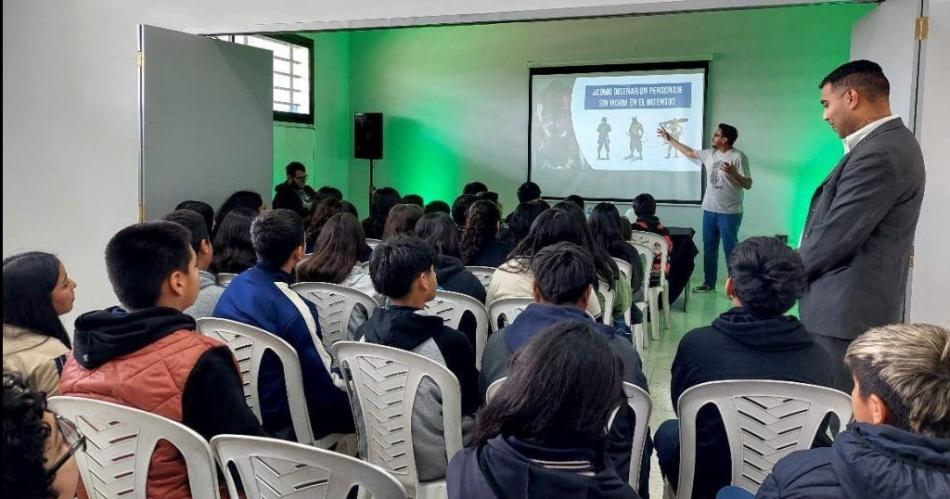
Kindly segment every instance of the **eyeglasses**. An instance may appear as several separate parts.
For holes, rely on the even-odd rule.
[[[53,414],[59,431],[66,443],[70,446],[69,450],[54,463],[46,472],[48,477],[54,476],[59,469],[77,452],[81,450],[85,451],[86,447],[86,436],[82,434],[76,425],[72,422],[58,415]]]

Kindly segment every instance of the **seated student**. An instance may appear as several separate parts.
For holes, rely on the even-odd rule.
[[[396,189],[389,187],[385,187],[376,190],[373,194],[370,206],[370,216],[362,222],[365,237],[373,239],[383,239],[383,232],[387,219],[392,208],[401,203],[401,197],[399,193]]]
[[[336,284],[360,291],[374,298],[380,304],[384,303],[385,297],[377,294],[371,280],[367,266],[359,262],[360,251],[366,244],[361,225],[355,217],[348,213],[337,213],[327,221],[316,240],[313,254],[300,262],[296,269],[299,282],[323,282]],[[352,338],[358,328],[366,319],[371,311],[367,310],[361,306],[356,306],[348,322],[348,337]]]
[[[306,184],[308,176],[304,165],[296,160],[287,164],[285,168],[286,174],[286,181],[276,186],[272,205],[274,209],[288,209],[297,212],[301,217],[305,217],[310,213],[312,206],[316,201],[317,195],[313,188]]]
[[[423,214],[422,209],[416,205],[410,204],[398,204],[389,212],[383,232],[383,239],[388,240],[403,235],[413,235],[416,224]]]
[[[531,270],[533,257],[542,249],[553,244],[565,241],[584,246],[584,232],[587,228],[570,214],[560,209],[549,209],[541,214],[532,225],[528,235],[512,251],[508,259],[494,274],[487,290],[486,303],[505,298],[529,298],[533,297],[535,277]],[[587,312],[596,317],[601,316],[601,307],[596,298],[587,302]]]
[[[414,205],[422,209],[425,205],[422,196],[415,194],[408,194],[403,197],[402,202],[405,204],[409,204]]]
[[[616,328],[597,322],[584,311],[594,298],[592,287],[597,280],[596,268],[592,258],[580,245],[568,242],[561,242],[546,247],[539,251],[532,260],[531,269],[538,278],[533,283],[534,304],[529,305],[511,324],[490,335],[483,355],[480,383],[483,392],[493,382],[507,375],[512,358],[532,338],[545,328],[559,321],[570,320],[582,321],[592,327],[606,338],[611,348],[623,361],[623,380],[647,390],[647,382],[642,370],[641,360],[630,340],[622,336]],[[608,451],[620,476],[628,476],[633,422],[633,413],[628,411],[621,423],[611,429],[611,445]],[[649,445],[642,465],[640,493],[645,496],[647,492]]]
[[[626,402],[622,387],[623,366],[606,337],[585,321],[559,321],[534,335],[512,362],[511,374],[482,412],[477,425],[475,446],[462,450],[451,460],[447,473],[448,497],[452,499],[515,498],[638,498],[625,479],[618,475],[605,449],[608,445],[605,430],[612,411]]]
[[[214,251],[205,225],[199,214],[189,210],[177,210],[165,216],[163,220],[177,223],[188,229],[191,234],[191,245],[196,255],[200,278],[200,290],[195,303],[183,312],[196,318],[210,317],[219,298],[224,291],[224,287],[217,285],[216,276],[207,270],[212,262]]]
[[[533,222],[541,213],[548,209],[537,202],[523,202],[518,205],[513,212],[509,214],[507,225],[498,237],[508,239],[514,247],[523,240],[527,235]]]
[[[403,236],[380,244],[374,251],[370,261],[370,273],[377,291],[391,299],[391,306],[378,310],[357,330],[357,338],[369,342],[402,349],[426,356],[447,367],[458,379],[461,391],[461,404],[463,431],[466,435],[479,404],[478,381],[474,350],[463,334],[443,325],[442,317],[418,314],[429,300],[433,299],[438,285],[434,268],[436,254],[424,241],[416,237]],[[440,396],[437,388],[429,379],[420,386],[415,402],[412,427],[415,460],[420,481],[430,481],[444,477],[446,465]]]
[[[631,265],[632,271],[630,278],[631,292],[635,295],[642,292],[644,272],[643,263],[636,249],[626,241],[622,236],[621,218],[615,205],[611,203],[599,203],[592,209],[589,220],[589,226],[594,243],[608,252],[611,257],[625,261]],[[637,307],[631,307],[631,319],[634,324],[642,323],[642,314]]]
[[[215,274],[224,272],[238,274],[256,265],[257,258],[250,237],[250,225],[259,212],[246,208],[238,208],[231,211],[216,228],[216,234],[213,238],[213,246],[216,250],[213,255],[209,270]]]
[[[212,206],[202,201],[190,200],[179,203],[175,208],[175,210],[190,210],[195,212],[202,216],[205,222],[210,241],[210,236],[213,232],[215,211]]]
[[[922,324],[898,324],[871,329],[853,341],[847,350],[845,361],[853,377],[852,405],[855,422],[836,437],[832,447],[794,452],[777,463],[757,494],[761,498],[799,498],[839,499],[865,497],[878,499],[950,497],[950,329]]]
[[[573,204],[579,207],[582,211],[585,210],[585,203],[584,199],[580,196],[576,194],[573,194],[566,197],[562,202],[568,202]]]
[[[211,234],[212,240],[215,240],[217,233],[221,226],[226,216],[233,210],[244,208],[248,209],[254,212],[254,216],[266,210],[266,206],[263,201],[263,199],[258,193],[251,191],[237,191],[227,198],[227,199],[217,211],[214,226],[214,230]]]
[[[107,244],[105,254],[107,272],[115,293],[125,308],[115,307],[83,314],[76,320],[73,351],[62,372],[60,386],[61,395],[85,397],[128,406],[152,413],[186,425],[207,439],[220,434],[262,435],[259,423],[246,403],[237,364],[228,347],[217,341],[194,332],[195,319],[181,312],[193,304],[199,289],[199,273],[188,230],[172,222],[159,221],[136,224],[119,231]],[[178,451],[166,442],[160,442],[151,457],[146,496],[170,499],[191,497],[185,463]]]
[[[582,230],[582,246],[593,256],[598,273],[599,281],[598,285],[595,289],[598,303],[601,308],[605,305],[606,300],[601,286],[605,284],[608,289],[614,291],[614,299],[613,310],[608,312],[618,319],[632,304],[633,296],[630,279],[623,279],[616,263],[604,247],[594,243],[594,239],[586,216],[583,209],[576,203],[568,201],[562,201],[555,204],[554,207],[566,211],[578,221],[578,225]]]
[[[517,196],[519,203],[535,202],[541,199],[542,192],[540,188],[535,182],[527,181],[520,185],[517,191]]]
[[[258,327],[281,338],[294,348],[300,360],[305,394],[314,435],[318,439],[332,433],[353,433],[353,424],[347,395],[342,389],[342,379],[331,368],[332,360],[321,341],[313,341],[321,336],[316,307],[288,287],[295,282],[291,272],[303,256],[304,230],[302,220],[295,212],[288,210],[273,210],[264,213],[255,219],[251,229],[251,236],[258,258],[257,265],[238,276],[229,284],[214,310],[214,316],[233,320]],[[269,433],[282,438],[292,439],[292,428],[282,368],[276,357],[268,356],[262,363],[259,380],[260,406],[264,427]]]
[[[502,264],[513,247],[510,240],[498,238],[501,215],[497,204],[487,199],[481,199],[472,204],[469,209],[466,220],[466,224],[462,232],[460,247],[462,259],[467,265],[496,267]]]
[[[488,190],[487,186],[483,183],[478,181],[474,181],[467,184],[463,187],[462,195],[472,195],[474,196],[482,192],[487,192]]]
[[[435,200],[430,202],[425,206],[424,210],[424,214],[439,212],[449,215],[451,214],[451,207],[445,201],[439,200]]]
[[[829,357],[796,317],[784,315],[801,295],[807,282],[802,261],[796,252],[776,238],[754,237],[744,241],[736,247],[729,260],[730,275],[726,282],[726,292],[735,307],[719,316],[710,326],[695,329],[685,335],[680,342],[672,365],[671,400],[675,408],[681,394],[689,388],[710,381],[738,379],[783,380],[831,387],[832,375]],[[696,424],[697,438],[696,453],[703,458],[697,462],[692,497],[714,497],[718,489],[729,483],[731,477],[728,442],[718,412],[712,405],[699,410]],[[668,420],[659,427],[654,438],[661,469],[674,487],[677,482],[679,467],[679,432],[676,420]]]
[[[656,214],[656,203],[652,195],[644,193],[633,199],[633,210],[637,219],[632,226],[633,231],[641,231],[653,233],[663,236],[667,245],[668,255],[673,251],[673,242],[669,232],[660,221]],[[654,249],[656,254],[651,272],[651,286],[656,285],[659,281],[661,271],[660,267],[661,263],[660,249]],[[668,273],[670,269],[669,261],[665,270]]]
[[[85,439],[70,421],[60,418],[46,408],[46,394],[25,382],[19,373],[3,372],[3,454],[6,458],[4,464],[3,498],[39,499],[43,498],[74,499],[80,474],[73,454],[85,450]]]
[[[439,289],[465,294],[485,303],[486,290],[477,277],[466,269],[460,257],[458,235],[451,217],[443,213],[431,213],[423,216],[417,224],[415,230],[415,235],[421,238],[433,248],[437,254],[435,268]]]
[[[333,197],[322,197],[315,203],[308,217],[304,219],[305,225],[305,250],[308,254],[313,252],[314,244],[322,228],[329,218],[342,211],[342,202]]]
[[[455,199],[451,208],[451,215],[460,232],[464,229],[467,223],[468,211],[472,204],[479,199],[475,195],[463,194]]]
[[[58,258],[51,254],[42,252],[27,252],[3,259],[3,362],[4,370],[20,372],[29,386],[50,396],[57,395],[60,377],[59,371],[71,347],[70,339],[59,317],[71,311],[74,303],[76,283],[68,276],[65,268]]]
[[[339,201],[343,202],[343,195],[341,191],[337,188],[332,186],[321,186],[316,192],[317,198],[333,198]]]

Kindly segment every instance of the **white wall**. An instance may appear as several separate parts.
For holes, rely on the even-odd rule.
[[[950,163],[945,149],[950,128],[950,98],[947,94],[947,84],[950,80],[950,23],[950,0],[929,0],[930,34],[924,45],[922,59],[926,57],[921,78],[921,95],[919,137],[923,151],[927,174],[925,194],[916,237],[910,315],[912,322],[927,322],[950,327],[950,293],[946,290],[950,279],[950,250],[950,223],[947,218],[950,211]]]

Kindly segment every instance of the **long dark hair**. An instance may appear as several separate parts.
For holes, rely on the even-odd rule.
[[[526,237],[535,219],[547,208],[536,202],[523,202],[518,205],[512,213],[508,223],[508,228],[516,243],[519,242]]]
[[[461,240],[461,248],[462,258],[465,263],[469,263],[488,243],[496,238],[501,216],[496,202],[485,199],[481,199],[472,204],[469,208],[466,223]]]
[[[391,187],[385,187],[375,191],[372,197],[370,208],[370,217],[363,221],[364,232],[366,237],[381,239],[387,218],[391,209],[402,201],[399,192],[395,189]]]
[[[42,498],[55,499],[59,494],[52,486],[56,476],[48,473],[45,468],[46,460],[44,453],[48,439],[52,433],[51,427],[43,419],[46,403],[45,394],[30,388],[19,373],[3,373],[3,424],[4,456],[12,456],[4,465],[4,479],[3,492],[5,497]]]
[[[72,348],[70,339],[52,303],[52,292],[58,284],[60,261],[54,255],[43,252],[28,252],[9,257],[3,260],[3,323],[21,327],[58,340],[68,348]]]
[[[331,216],[324,225],[315,242],[313,255],[309,257],[301,263],[297,270],[298,280],[306,282],[327,282],[337,284],[342,283],[351,272],[358,259],[359,252],[366,244],[363,230],[360,223],[352,214],[342,212]]]
[[[330,217],[342,211],[342,202],[334,197],[328,196],[323,198],[312,207],[306,232],[305,241],[308,248],[312,247],[323,226]]]
[[[622,224],[619,212],[614,204],[604,202],[596,205],[591,212],[589,221],[589,225],[594,244],[603,248],[613,257],[620,258],[624,258],[624,245],[626,244],[622,236]]]
[[[419,206],[412,204],[398,204],[392,208],[387,218],[382,235],[383,239],[388,240],[401,235],[411,235],[414,231],[416,224],[423,214],[422,210]]]
[[[624,400],[622,384],[623,367],[621,359],[610,347],[605,337],[586,323],[579,321],[561,321],[547,328],[537,334],[514,356],[507,379],[484,409],[476,426],[476,444],[481,445],[497,435],[512,436],[541,446],[598,448],[604,444],[609,416]]]
[[[251,239],[250,229],[252,221],[259,214],[256,210],[248,208],[236,208],[226,215],[219,226],[213,242],[214,254],[209,270],[214,273],[240,273],[257,264],[257,257]]]
[[[616,263],[606,249],[596,244],[595,243],[583,209],[581,205],[574,202],[565,200],[554,205],[555,208],[562,209],[574,217],[579,223],[582,228],[582,236],[583,242],[579,243],[588,250],[594,259],[598,275],[600,279],[606,281],[609,289],[613,289],[616,281],[620,276],[619,268]]]
[[[263,205],[263,199],[258,193],[251,191],[237,191],[228,197],[227,199],[218,210],[215,216],[215,226],[212,235],[212,239],[216,236],[220,227],[228,213],[239,208],[246,208],[258,213]]]
[[[457,228],[453,220],[448,214],[440,212],[433,212],[424,215],[416,225],[415,234],[424,240],[435,250],[437,254],[450,256],[458,258],[460,257]]]

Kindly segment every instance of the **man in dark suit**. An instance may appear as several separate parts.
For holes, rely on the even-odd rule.
[[[823,117],[844,142],[845,154],[813,195],[799,250],[808,275],[809,287],[800,303],[801,320],[829,352],[836,367],[835,387],[850,392],[852,381],[843,364],[844,353],[852,340],[872,327],[901,322],[909,260],[924,191],[925,173],[920,147],[913,134],[889,108],[889,83],[879,65],[864,59],[841,65],[820,83]]]

